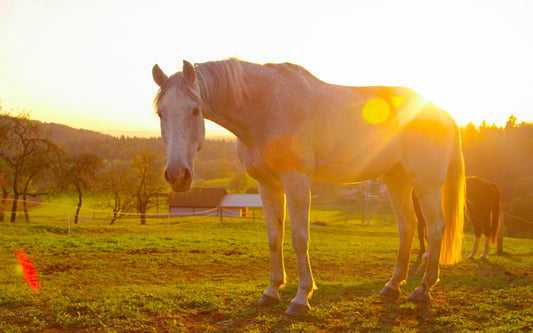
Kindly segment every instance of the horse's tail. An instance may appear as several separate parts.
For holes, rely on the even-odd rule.
[[[492,244],[496,243],[497,238],[501,225],[500,207],[501,205],[500,196],[501,196],[499,187],[495,182],[490,186],[494,193],[494,197],[492,209],[492,216],[491,225],[490,240]]]
[[[445,181],[442,187],[442,197],[441,197],[443,212],[446,226],[443,238],[440,259],[440,264],[453,264],[460,261],[463,241],[464,214],[466,187],[464,161],[461,145],[460,130],[454,121],[454,140],[452,153]]]

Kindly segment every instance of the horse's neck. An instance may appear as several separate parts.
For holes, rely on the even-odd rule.
[[[252,126],[238,116],[239,113],[234,110],[223,108],[225,107],[218,107],[215,109],[211,108],[209,112],[205,116],[206,119],[210,120],[224,128],[232,133],[242,141],[247,142],[251,140],[250,129]]]

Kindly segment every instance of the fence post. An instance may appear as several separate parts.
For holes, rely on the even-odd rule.
[[[67,218],[68,228],[68,236],[72,235],[71,234],[70,229],[70,221],[69,214],[68,205],[66,205]]]
[[[504,230],[503,232],[504,226],[504,214],[500,212],[500,216],[501,222],[500,229],[498,234],[497,243],[497,252],[498,254],[502,254],[503,252],[503,238]]]

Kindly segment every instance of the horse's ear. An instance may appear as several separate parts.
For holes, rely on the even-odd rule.
[[[152,70],[153,78],[155,82],[158,86],[163,87],[167,80],[168,80],[168,76],[163,72],[157,64],[155,64]]]
[[[196,73],[194,68],[193,65],[188,62],[189,61],[184,60],[183,63],[183,74],[186,80],[190,82],[190,83],[194,83],[196,79]]]

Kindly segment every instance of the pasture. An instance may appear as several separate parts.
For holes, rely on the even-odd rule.
[[[386,301],[378,293],[391,276],[399,242],[395,223],[389,224],[379,219],[372,220],[370,226],[362,225],[354,215],[345,223],[345,212],[331,208],[314,207],[311,212],[311,233],[310,252],[312,268],[319,288],[311,300],[312,310],[304,317],[287,317],[284,312],[296,291],[296,261],[291,245],[290,230],[286,230],[284,250],[289,284],[281,291],[282,303],[271,307],[255,305],[269,281],[269,255],[265,221],[225,218],[222,224],[217,217],[190,217],[151,219],[142,227],[137,221],[117,222],[111,227],[108,221],[83,221],[72,227],[69,237],[64,219],[35,219],[30,223],[0,223],[0,332],[180,332],[195,331],[292,332],[327,331],[348,332],[461,331],[510,332],[531,331],[533,321],[533,240],[504,238],[504,255],[496,255],[493,247],[487,260],[466,260],[473,243],[473,234],[466,232],[463,250],[463,261],[453,266],[442,266],[440,282],[432,290],[432,304],[424,306],[408,302],[407,297],[421,281],[424,263],[416,261],[417,246],[413,247],[409,278],[398,301]],[[37,294],[25,283],[17,263],[16,250],[22,250],[33,262],[40,282],[40,290]]]

